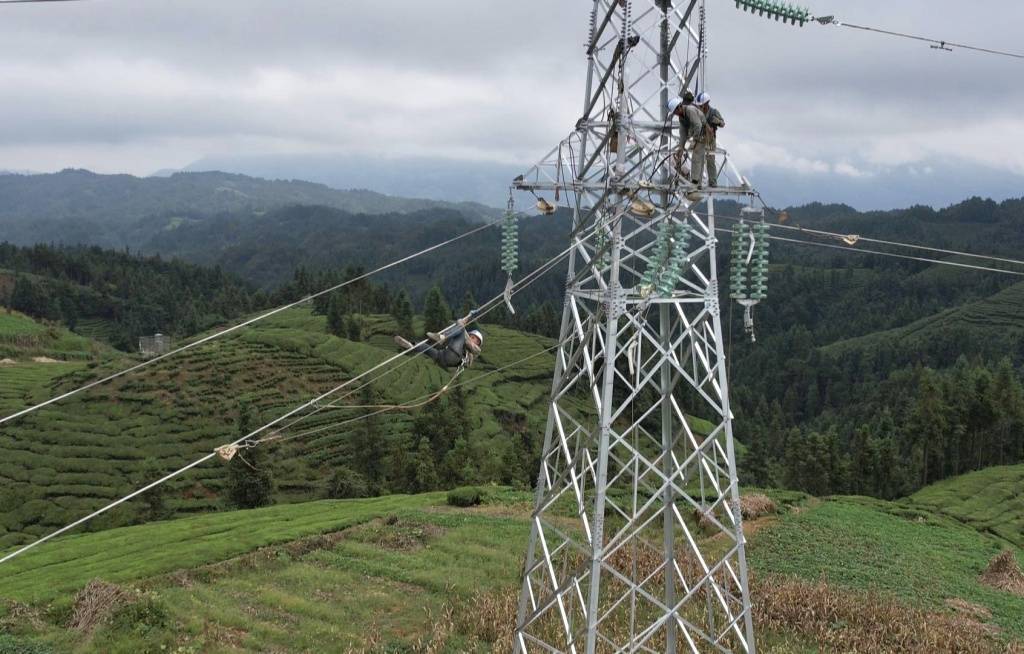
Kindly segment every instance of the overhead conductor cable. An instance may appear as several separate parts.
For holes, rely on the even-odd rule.
[[[6,423],[82,392],[98,386],[219,338],[285,311],[307,303],[317,298],[335,291],[423,255],[439,249],[491,227],[502,223],[503,219],[488,222],[457,236],[377,268],[354,278],[307,296],[297,301],[287,304],[163,354],[159,355],[50,399],[7,416],[0,419],[0,425]]]
[[[244,444],[268,429],[305,410],[319,405],[330,396],[411,352],[428,341],[424,340],[392,356],[355,377],[298,406],[268,423],[229,443],[221,446],[187,465],[108,504],[103,507],[0,558],[0,565],[48,541],[73,529],[106,512],[218,456],[224,456],[243,448]],[[531,284],[566,258],[577,245],[574,244],[540,266],[521,280],[514,292],[518,292]],[[503,303],[504,293],[481,305],[480,315],[484,315]]]

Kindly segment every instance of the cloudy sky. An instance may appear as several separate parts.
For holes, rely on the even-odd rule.
[[[244,0],[86,0],[81,2],[0,5],[0,169],[46,171],[69,167],[143,175],[208,159],[253,156],[440,157],[483,164],[521,165],[532,161],[568,132],[580,113],[585,64],[582,49],[590,2],[583,0]],[[707,0],[710,24],[709,90],[730,124],[721,139],[756,183],[760,175],[784,201],[839,199],[870,207],[916,200],[937,205],[976,193],[1004,197],[1024,193],[1024,61],[966,52],[939,52],[919,43],[816,24],[800,29],[738,12],[731,0]],[[1017,0],[900,0],[814,0],[812,11],[858,23],[1009,50],[1021,48],[1024,3]]]

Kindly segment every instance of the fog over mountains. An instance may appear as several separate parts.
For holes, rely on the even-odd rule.
[[[944,160],[884,167],[862,163],[837,166],[817,161],[794,162],[789,160],[744,167],[743,148],[739,148],[736,161],[742,171],[761,192],[766,201],[777,207],[794,206],[815,202],[846,204],[862,211],[898,209],[920,204],[940,209],[974,196],[989,197],[999,201],[1024,195],[1024,178],[1010,169],[999,170],[960,161]],[[509,182],[530,165],[440,158],[378,158],[337,154],[270,155],[211,155],[186,166],[187,171],[221,170],[270,179],[303,179],[337,188],[361,188],[391,195],[447,201],[470,201],[497,207],[505,206]],[[763,159],[760,155],[748,157],[755,162]]]

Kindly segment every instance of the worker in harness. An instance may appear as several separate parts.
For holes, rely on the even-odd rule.
[[[708,186],[712,188],[718,186],[718,170],[716,165],[715,156],[717,148],[717,130],[726,126],[721,113],[710,105],[710,95],[702,92],[697,96],[695,103],[703,119],[703,128],[700,135],[695,144],[693,152],[692,181],[699,186],[702,179],[705,163],[707,168]]]
[[[476,312],[472,311],[467,317],[458,319],[455,323],[438,333],[428,332],[427,336],[436,343],[432,345],[426,343],[415,345],[399,335],[394,336],[395,343],[404,350],[425,355],[432,359],[443,368],[452,368],[472,365],[475,358],[481,352],[484,335],[477,329],[467,331],[466,326],[472,322]]]
[[[674,96],[668,100],[667,107],[671,116],[678,116],[680,123],[680,132],[679,147],[674,156],[674,161],[677,172],[686,180],[690,180],[690,170],[685,166],[690,152],[696,145],[704,131],[705,125],[704,113],[694,105],[694,94],[688,90],[681,96]]]

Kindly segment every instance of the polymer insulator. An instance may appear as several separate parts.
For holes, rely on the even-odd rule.
[[[511,276],[518,268],[519,257],[518,222],[518,217],[514,212],[508,211],[505,215],[502,230],[502,270]]]

